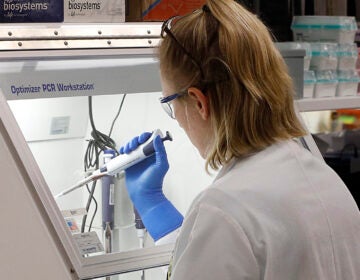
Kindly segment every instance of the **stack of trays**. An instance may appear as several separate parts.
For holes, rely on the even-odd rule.
[[[294,16],[291,28],[292,27],[295,43],[309,44],[306,49],[310,48],[310,59],[309,68],[304,67],[304,89],[303,98],[317,98],[341,96],[353,96],[357,94],[357,87],[360,79],[356,71],[356,64],[358,56],[357,46],[354,42],[355,36],[357,29],[357,24],[354,17],[324,16]],[[304,66],[307,64],[305,57]],[[313,92],[310,91],[313,87]]]

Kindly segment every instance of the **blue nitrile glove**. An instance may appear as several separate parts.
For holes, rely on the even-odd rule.
[[[155,241],[171,232],[181,226],[183,220],[183,216],[179,212],[165,196],[162,191],[163,179],[169,168],[166,151],[163,142],[158,134],[153,141],[155,154],[133,166],[125,170],[126,186],[130,197],[135,207],[140,215],[147,230]],[[127,154],[131,152],[150,138],[151,133],[146,132],[134,138],[120,149],[120,154],[126,153]]]

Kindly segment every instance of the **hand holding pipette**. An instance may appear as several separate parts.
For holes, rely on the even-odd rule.
[[[151,135],[151,137],[144,143],[138,146],[130,153],[125,154],[121,154],[108,162],[103,166],[99,169],[94,171],[93,174],[85,178],[78,182],[73,186],[54,196],[58,198],[67,194],[91,182],[99,179],[105,175],[114,175],[136,164],[155,153],[153,142],[156,136],[160,137],[162,142],[168,140],[172,141],[172,137],[167,130],[166,135],[164,138],[162,132],[157,128]]]

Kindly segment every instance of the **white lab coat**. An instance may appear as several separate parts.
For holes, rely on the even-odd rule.
[[[171,280],[212,280],[251,280],[255,279],[278,280],[360,280],[360,214],[355,202],[346,187],[336,174],[323,162],[293,141],[286,141],[272,146],[254,155],[233,162],[223,168],[212,185],[197,197],[186,216],[176,244],[173,259]]]

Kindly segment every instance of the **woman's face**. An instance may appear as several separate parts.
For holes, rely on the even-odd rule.
[[[192,143],[196,147],[203,158],[206,158],[207,152],[212,141],[212,133],[209,114],[203,112],[204,106],[206,106],[206,111],[208,112],[207,104],[204,104],[203,100],[199,100],[198,96],[199,92],[202,94],[198,89],[193,88],[189,88],[187,94],[182,98],[171,101],[173,106],[176,120],[180,126],[185,132]],[[161,79],[163,92],[163,96],[165,97],[176,93],[176,89],[172,83],[162,77]]]

